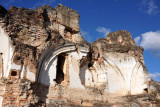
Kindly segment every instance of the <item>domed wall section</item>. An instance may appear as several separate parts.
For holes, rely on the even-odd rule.
[[[107,92],[112,94],[121,95],[131,95],[144,94],[148,93],[149,82],[150,80],[149,74],[144,64],[143,55],[143,48],[141,47],[136,46],[134,41],[132,38],[131,34],[127,31],[116,31],[118,32],[113,32],[109,34],[106,38],[107,39],[98,39],[97,41],[93,42],[91,49],[91,54],[88,59],[89,62],[85,65],[84,64],[85,69],[81,69],[85,71],[85,78],[82,78],[83,84],[88,87],[92,87],[103,88]],[[88,63],[88,67],[87,69],[87,65]]]

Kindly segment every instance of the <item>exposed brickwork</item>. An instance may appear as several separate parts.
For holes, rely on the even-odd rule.
[[[102,90],[92,89],[81,90],[79,89],[71,89],[67,87],[62,85],[52,86],[48,87],[44,85],[35,83],[31,83],[30,81],[26,80],[22,79],[24,80],[13,80],[15,81],[7,80],[2,81],[5,82],[6,86],[5,94],[3,96],[4,98],[3,103],[3,107],[10,106],[15,107],[19,107],[23,106],[28,107],[28,106],[39,107],[45,107],[50,105],[54,106],[53,105],[59,106],[57,105],[65,105],[69,107],[73,105],[76,106],[87,106],[85,105],[92,106],[96,106],[101,105],[105,106],[110,105],[114,106],[118,105],[116,104],[125,106],[124,105],[128,106],[131,104],[136,102],[136,104],[145,105],[149,104],[152,107],[152,105],[159,105],[154,102],[154,96],[150,95],[129,96],[125,97],[115,97],[111,95],[106,96],[104,92]],[[109,100],[108,98],[109,96]]]
[[[8,106],[17,107],[27,106],[27,107],[38,102],[38,100],[37,100],[35,95],[31,93],[33,93],[33,90],[31,88],[31,82],[27,80],[23,80],[25,79],[21,80],[15,79],[14,81],[12,80],[4,80],[4,81],[6,85],[5,90],[5,94],[3,96],[3,100],[4,98],[2,105],[4,107]]]

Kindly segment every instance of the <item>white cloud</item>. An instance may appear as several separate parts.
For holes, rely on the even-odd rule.
[[[141,37],[139,36],[134,39],[134,40],[136,44],[136,45],[140,45],[139,44]]]
[[[160,31],[154,31],[156,32],[151,31],[149,32],[147,32],[140,35],[142,36],[139,36],[134,39],[137,45],[138,45],[142,46],[145,50],[149,50],[156,56],[160,58]]]
[[[151,78],[156,81],[160,81],[160,73],[158,72],[154,72],[156,73],[150,73],[150,78]]]
[[[140,45],[146,49],[150,49],[154,51],[160,50],[160,31],[153,32],[151,31],[149,32],[147,32],[141,35],[142,36],[142,40],[140,44]]]
[[[104,36],[105,38],[111,31],[111,30],[104,27],[99,27],[95,30]]]
[[[150,15],[154,15],[158,13],[159,13],[159,8],[157,4],[157,1],[159,0],[142,0],[142,3],[140,9],[146,13]]]

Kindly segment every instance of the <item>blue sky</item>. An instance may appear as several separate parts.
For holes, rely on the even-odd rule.
[[[46,4],[51,6],[54,7],[58,5],[60,3],[78,11],[80,15],[80,26],[81,32],[83,36],[87,41],[92,42],[98,39],[99,38],[104,38],[109,32],[113,32],[119,30],[126,30],[130,32],[131,32],[133,39],[135,39],[136,43],[141,46],[145,48],[144,54],[144,58],[146,66],[151,76],[154,80],[159,80],[160,82],[160,0],[0,0],[0,4],[4,6],[7,10],[12,5],[18,7],[30,8],[33,9]]]

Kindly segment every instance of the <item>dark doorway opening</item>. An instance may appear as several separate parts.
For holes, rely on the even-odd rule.
[[[11,76],[17,76],[17,72],[15,71],[11,71]]]
[[[148,88],[145,88],[144,91],[146,91],[148,94]]]
[[[57,64],[56,79],[57,80],[55,80],[57,84],[61,84],[62,81],[64,81],[64,74],[63,70],[64,68],[65,58],[66,54],[64,52],[62,55],[61,53],[58,57]]]

